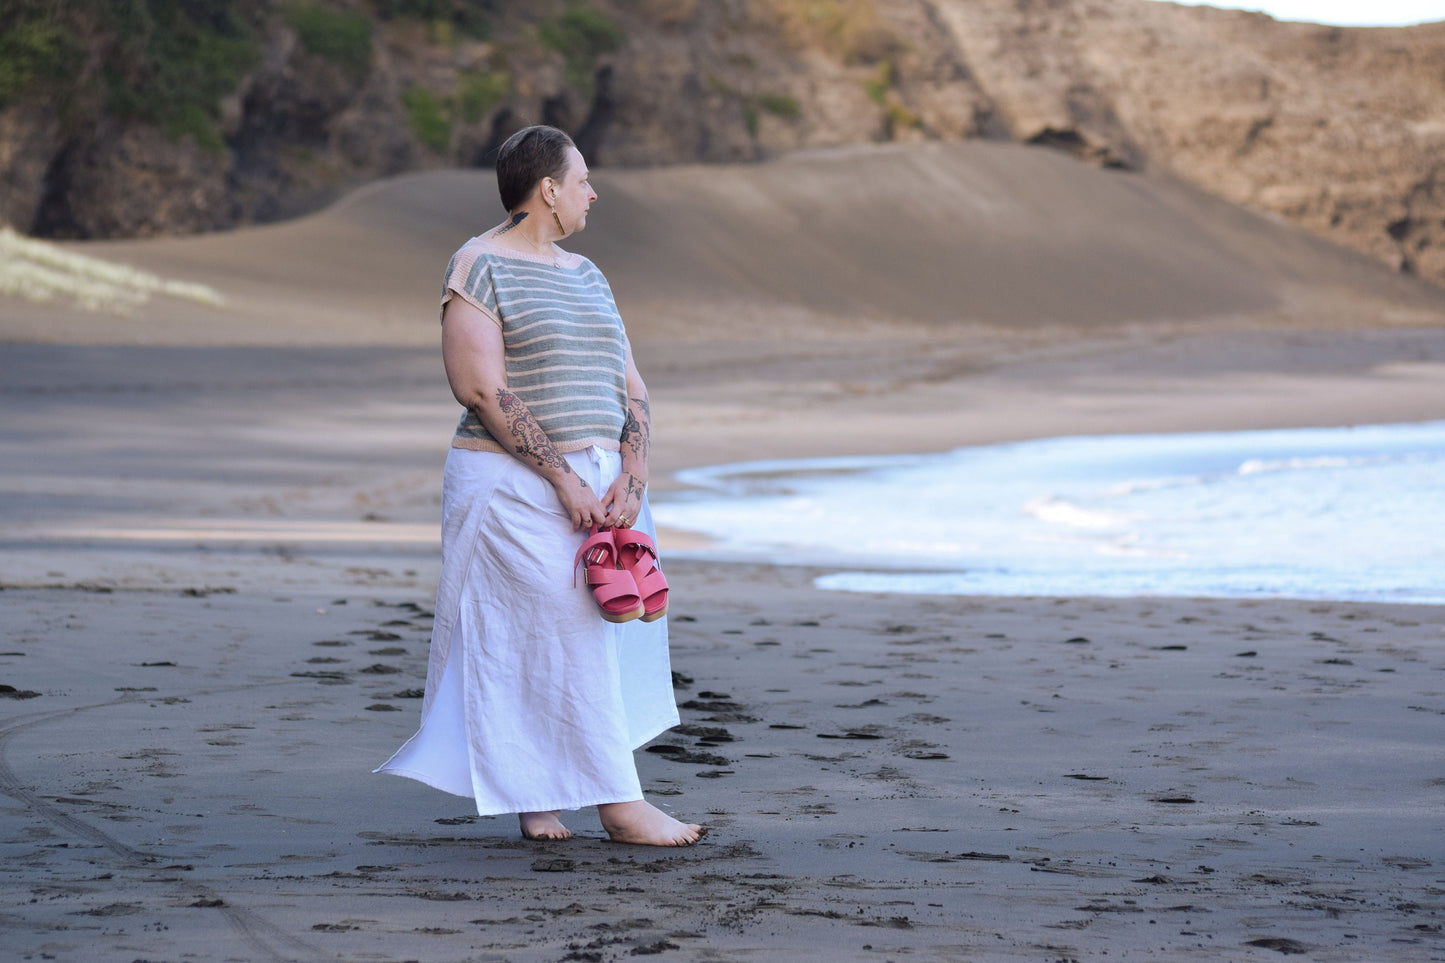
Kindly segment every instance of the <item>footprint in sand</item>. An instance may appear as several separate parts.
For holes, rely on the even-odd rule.
[[[671,761],[680,763],[715,766],[724,766],[730,764],[730,760],[721,756],[708,753],[692,751],[683,746],[668,744],[648,746],[645,751],[663,756]]]

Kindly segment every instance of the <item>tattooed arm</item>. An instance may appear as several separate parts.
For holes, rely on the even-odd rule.
[[[620,475],[601,500],[608,509],[607,523],[629,525],[636,521],[649,476],[650,434],[651,428],[650,407],[646,388],[637,369],[629,345],[626,356],[626,379],[628,406],[622,431],[619,438],[622,463]],[[624,515],[627,522],[620,521]]]
[[[456,297],[447,303],[443,317],[443,358],[451,390],[458,401],[475,413],[492,437],[519,459],[552,484],[564,509],[579,528],[602,522],[607,514],[595,492],[572,470],[525,405],[507,386],[502,333],[496,322],[468,302]]]

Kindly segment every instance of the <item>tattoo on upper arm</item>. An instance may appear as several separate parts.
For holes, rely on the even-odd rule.
[[[533,415],[523,402],[507,388],[498,388],[497,393],[498,404],[512,437],[512,446],[518,457],[534,460],[538,467],[554,467],[567,474],[573,473],[570,466],[556,449],[537,423]],[[579,478],[585,488],[587,483]]]

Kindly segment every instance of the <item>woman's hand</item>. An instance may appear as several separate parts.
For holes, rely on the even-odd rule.
[[[630,527],[636,523],[647,483],[628,470],[623,470],[602,497],[601,504],[606,510],[606,518],[602,525],[625,528]]]
[[[609,513],[592,489],[581,477],[575,474],[567,474],[554,483],[554,488],[565,513],[570,515],[574,526],[580,529],[588,529],[594,525],[604,527],[614,523],[608,520]]]

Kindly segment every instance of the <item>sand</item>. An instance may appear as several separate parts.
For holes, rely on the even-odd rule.
[[[476,819],[464,800],[370,771],[416,728],[435,581],[439,468],[455,412],[435,352],[428,283],[455,230],[455,192],[479,175],[452,171],[381,185],[314,219],[220,237],[83,247],[227,292],[224,312],[159,299],[130,319],[0,301],[0,613],[0,842],[6,958],[82,960],[889,960],[1246,959],[1423,960],[1445,958],[1445,832],[1442,828],[1445,613],[1440,607],[1276,600],[900,597],[819,592],[810,570],[671,559],[673,660],[684,725],[637,755],[644,785],[660,805],[711,827],[699,847],[667,852],[608,844],[592,811],[567,817],[579,837],[565,843],[523,842],[510,818]],[[840,241],[760,254],[727,242],[759,196],[770,211],[808,158],[729,172],[608,172],[588,242],[637,320],[632,333],[657,416],[654,490],[668,498],[677,468],[746,458],[915,451],[1061,434],[1350,424],[1440,418],[1445,395],[1445,296],[1152,178],[1121,181],[1039,152],[846,152],[821,158],[862,214],[825,225]],[[1055,173],[1049,211],[1088,201],[1120,223],[1156,223],[1164,204],[1182,220],[1153,246],[1100,255],[1078,210],[1045,272],[1021,255],[1001,258],[995,316],[953,319],[928,312],[959,298],[957,278],[943,277],[895,315],[828,302],[862,245],[876,219],[869,188],[918,169],[952,188],[913,252],[923,262],[980,208],[964,185]],[[1208,283],[1170,310],[1167,289],[1119,296],[1209,241]],[[316,286],[304,271],[321,239],[349,244],[331,270],[375,275],[361,288]],[[1001,228],[1035,240],[1051,228],[1016,184]],[[781,272],[736,297],[715,286],[767,264]],[[1084,304],[1066,266],[1095,272]],[[663,532],[663,552],[692,547],[686,532]],[[1011,300],[999,291],[1034,277],[1038,292]],[[725,227],[698,247],[687,244],[710,220]],[[649,232],[666,256],[642,258]],[[628,255],[612,271],[605,241]]]

